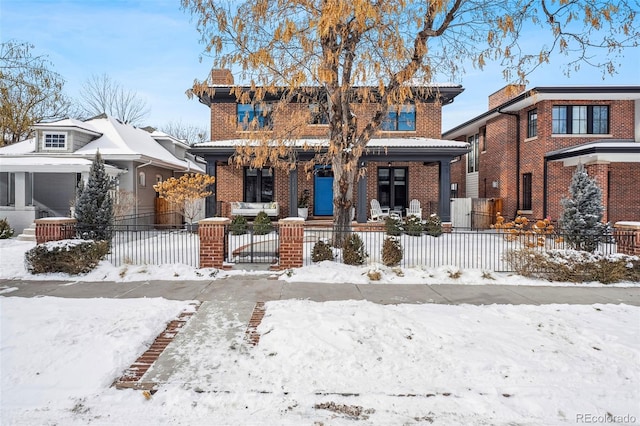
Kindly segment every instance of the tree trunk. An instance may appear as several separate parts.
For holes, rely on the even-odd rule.
[[[333,201],[334,211],[334,246],[341,247],[345,239],[351,231],[351,215],[354,204],[353,200],[356,174],[356,170],[345,166],[343,158],[339,157],[335,157],[332,164],[334,175],[333,189],[334,197]]]

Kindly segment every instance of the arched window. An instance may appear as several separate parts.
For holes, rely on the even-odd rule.
[[[139,186],[144,187],[146,186],[146,176],[144,172],[139,172],[138,177],[138,182]]]

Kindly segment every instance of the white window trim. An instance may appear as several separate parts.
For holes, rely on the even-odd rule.
[[[46,131],[48,132],[43,132],[42,137],[42,150],[52,150],[63,151],[67,150],[69,141],[68,140],[68,135],[69,136],[67,132],[52,132]],[[50,147],[46,146],[46,142],[47,136],[54,136],[52,135],[60,136],[64,136],[64,147]]]

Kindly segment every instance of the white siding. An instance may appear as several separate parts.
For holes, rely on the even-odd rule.
[[[466,194],[465,194],[467,198],[479,198],[479,175],[478,171],[473,173],[467,173],[466,178]]]

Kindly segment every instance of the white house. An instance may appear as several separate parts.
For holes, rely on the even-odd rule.
[[[93,160],[98,149],[104,161],[106,172],[117,179],[117,189],[128,191],[135,195],[137,202],[129,214],[154,214],[156,193],[153,188],[154,183],[190,172],[204,173],[204,162],[188,152],[188,144],[168,134],[150,129],[142,129],[123,123],[115,118],[102,115],[85,121],[70,119],[34,125],[35,138],[0,148],[0,218],[6,218],[18,234],[36,219],[49,216],[69,216],[71,205],[75,199],[75,190],[81,178],[86,181]]]

